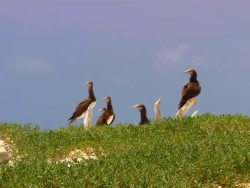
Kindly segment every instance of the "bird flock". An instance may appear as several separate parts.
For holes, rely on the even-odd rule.
[[[189,81],[183,88],[181,94],[181,99],[178,106],[178,111],[176,114],[176,118],[181,118],[187,113],[191,106],[197,103],[197,101],[195,97],[199,95],[201,91],[201,87],[197,79],[197,72],[193,69],[188,70],[184,72],[190,75]],[[96,104],[96,99],[94,93],[93,86],[93,82],[90,81],[85,83],[84,85],[87,86],[89,96],[78,104],[74,111],[72,115],[68,120],[70,124],[79,119],[84,119],[83,124],[85,128],[90,128],[93,124],[92,119],[93,109]],[[115,113],[113,109],[111,97],[107,96],[103,98],[106,102],[107,106],[100,109],[101,114],[96,122],[96,126],[110,125],[114,122],[115,118]],[[140,110],[140,120],[139,125],[144,125],[150,123],[150,121],[147,117],[147,111],[145,105],[141,104],[137,104],[131,107]],[[158,121],[162,119],[162,115],[160,109],[161,99],[159,99],[154,103],[155,120]],[[198,111],[195,111],[191,117],[195,117],[198,115]]]

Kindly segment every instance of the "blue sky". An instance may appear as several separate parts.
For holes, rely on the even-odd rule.
[[[139,120],[139,112],[129,107],[141,103],[146,105],[149,119],[153,119],[153,104],[158,98],[162,98],[162,112],[164,116],[174,116],[180,99],[182,87],[188,82],[189,77],[181,72],[187,69],[194,68],[198,71],[198,78],[203,90],[198,98],[198,104],[192,107],[191,111],[198,110],[201,114],[209,112],[213,114],[242,114],[250,116],[250,86],[249,82],[250,60],[250,14],[249,10],[250,1],[246,0],[156,0],[49,0],[35,1],[31,0],[17,1],[1,0],[0,5],[0,21],[1,25],[0,34],[0,82],[1,88],[0,107],[0,122],[30,123],[39,125],[43,129],[54,129],[67,126],[67,121],[80,101],[87,97],[87,89],[82,85],[87,81],[93,81],[97,103],[94,109],[94,123],[100,114],[99,109],[105,105],[103,97],[110,95],[117,115],[114,123],[130,123],[137,124]],[[79,125],[83,122],[79,120],[75,123]]]

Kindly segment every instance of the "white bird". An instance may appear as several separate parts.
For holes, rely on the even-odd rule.
[[[156,120],[158,121],[162,119],[162,116],[160,108],[161,106],[161,99],[160,98],[154,103],[154,107],[155,119]]]
[[[93,109],[96,103],[97,102],[92,102],[89,106],[86,112],[84,120],[84,128],[88,128],[92,127],[93,124],[92,119]]]

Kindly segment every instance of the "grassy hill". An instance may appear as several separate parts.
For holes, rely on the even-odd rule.
[[[123,125],[118,125],[114,127],[94,127],[88,131],[80,127],[71,126],[57,130],[40,131],[38,127],[29,125],[5,124],[0,124],[0,138],[6,141],[11,146],[13,158],[12,165],[6,164],[0,164],[0,187],[124,187],[198,187],[222,185],[228,187],[250,182],[250,118],[241,115],[229,116],[231,115],[215,116],[207,114],[196,119],[188,118],[177,120],[168,118],[160,122],[154,122],[150,125],[145,126]],[[88,157],[79,159],[81,150]],[[75,155],[70,152],[79,151]]]

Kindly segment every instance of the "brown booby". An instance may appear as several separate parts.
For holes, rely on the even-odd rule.
[[[115,115],[112,104],[111,97],[109,96],[105,97],[104,98],[107,103],[107,109],[106,113],[107,119],[107,123],[108,125],[112,124],[115,119]]]
[[[101,108],[99,111],[102,113],[98,119],[96,125],[98,126],[103,125],[107,125],[107,109],[105,108]]]
[[[181,118],[187,113],[191,106],[197,103],[197,102],[196,98],[191,98],[191,99],[187,101],[183,107],[179,110],[178,111],[176,114],[176,118]]]
[[[158,121],[162,119],[162,116],[160,108],[161,101],[160,97],[154,104],[155,119],[156,120]]]
[[[84,118],[89,107],[90,112],[89,110],[90,113],[88,117],[91,117],[91,123],[92,121],[92,110],[96,103],[96,100],[93,89],[93,82],[86,82],[84,85],[88,87],[88,92],[89,96],[81,102],[79,104],[75,109],[75,110],[71,117],[68,119],[69,123],[70,124],[76,120],[82,118]]]
[[[185,104],[188,100],[199,95],[201,90],[201,86],[200,86],[198,81],[197,78],[197,73],[194,69],[190,69],[186,71],[183,73],[187,73],[191,76],[190,77],[189,83],[184,86],[182,90],[182,97],[179,103],[178,111],[179,110],[185,105]]]
[[[151,123],[150,122],[147,117],[146,107],[142,104],[138,104],[131,107],[136,108],[140,111],[141,118],[141,122],[140,120],[139,125],[143,125]]]

